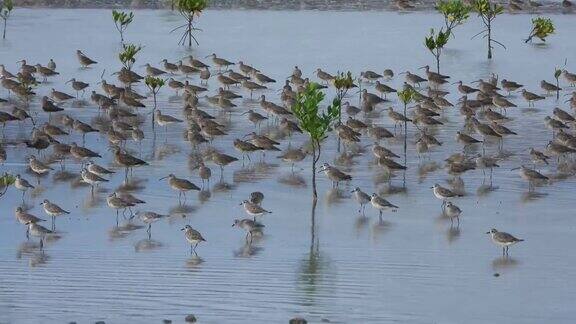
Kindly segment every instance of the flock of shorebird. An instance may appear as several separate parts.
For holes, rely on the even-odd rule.
[[[8,160],[9,148],[23,144],[36,154],[27,156],[27,166],[38,178],[53,171],[53,163],[60,163],[63,170],[69,157],[81,163],[80,179],[94,190],[117,172],[94,162],[103,157],[97,152],[85,146],[85,137],[96,133],[108,139],[116,167],[124,168],[124,179],[128,182],[134,169],[148,165],[146,161],[132,154],[126,142],[141,142],[146,136],[141,127],[147,116],[140,110],[152,104],[134,88],[146,78],[125,67],[115,73],[121,86],[100,80],[101,93],[92,85],[74,78],[66,82],[75,95],[51,88],[48,95],[36,100],[36,89],[59,75],[55,62],[51,59],[47,65],[30,65],[22,59],[18,73],[12,73],[0,64],[1,86],[9,92],[6,99],[0,98],[0,105],[13,108],[10,112],[0,110],[0,122],[3,126],[3,140],[0,146],[0,164]],[[461,81],[449,82],[450,77],[433,71],[426,65],[423,76],[406,70],[403,88],[411,88],[415,102],[408,116],[392,108],[387,97],[398,91],[385,83],[396,76],[390,69],[383,72],[364,71],[356,81],[359,88],[359,107],[347,101],[341,109],[349,118],[335,124],[333,130],[346,151],[363,150],[357,145],[365,135],[375,142],[371,148],[378,165],[390,175],[398,171],[405,171],[407,166],[395,160],[401,157],[381,144],[388,139],[409,137],[404,132],[408,123],[416,129],[416,152],[423,154],[442,144],[429,131],[444,125],[439,118],[445,109],[458,105],[465,120],[464,128],[456,133],[456,141],[464,147],[461,153],[453,154],[445,160],[448,174],[457,176],[474,169],[491,170],[499,165],[501,157],[485,155],[485,147],[496,140],[501,149],[505,137],[518,134],[504,125],[512,120],[505,112],[518,106],[508,95],[519,91],[529,107],[538,101],[556,97],[556,93],[570,95],[557,84],[543,80],[539,84],[543,94],[529,91],[524,85],[493,75],[487,80],[480,79],[468,85]],[[165,128],[177,123],[186,125],[185,138],[195,149],[205,148],[195,166],[203,186],[210,181],[213,172],[204,162],[211,162],[219,167],[221,176],[226,165],[239,161],[237,157],[221,152],[210,146],[214,140],[227,135],[226,125],[201,108],[207,104],[226,113],[239,110],[234,100],[242,97],[239,91],[243,88],[252,99],[254,92],[262,92],[276,81],[258,69],[242,62],[233,62],[211,54],[211,65],[191,56],[176,63],[163,60],[160,67],[145,66],[146,75],[153,77],[167,77],[167,86],[183,99],[182,119],[167,114],[154,107],[152,123]],[[242,163],[255,152],[280,151],[281,140],[303,132],[291,111],[298,94],[311,82],[296,65],[281,89],[281,103],[270,101],[261,93],[258,102],[262,111],[246,110],[236,116],[245,116],[255,126],[255,131],[233,141],[233,146],[242,156]],[[557,108],[543,121],[555,134],[545,150],[531,149],[529,155],[535,167],[519,166],[520,176],[528,182],[530,191],[539,183],[549,181],[548,177],[535,169],[536,165],[549,164],[553,154],[558,161],[576,151],[576,137],[567,131],[576,121],[568,111]],[[52,218],[52,229],[39,225],[44,220],[30,213],[21,206],[16,208],[16,219],[27,227],[27,235],[39,236],[41,247],[46,236],[55,235],[55,218],[70,213],[52,201],[42,200],[43,211]],[[137,216],[147,227],[150,236],[152,223],[169,216],[151,211],[131,211],[145,202],[127,192],[113,192],[106,199],[107,205],[116,211],[117,223],[120,211],[131,218]],[[271,212],[261,206],[264,194],[255,192],[240,204],[251,218],[236,219],[232,225],[246,230],[246,240],[252,241],[252,236],[261,232],[264,225],[255,219]],[[431,188],[435,197],[441,200],[443,213],[459,224],[462,211],[452,200],[463,193],[436,184]],[[79,104],[74,100],[91,88],[90,100],[98,110],[100,121],[91,123],[73,117],[75,111],[64,108],[68,103]],[[369,195],[357,187],[352,192],[363,214],[368,202],[379,211],[380,220],[384,211],[399,208],[376,193]],[[4,129],[9,123],[25,123],[31,120],[32,132],[22,143],[5,138]],[[170,174],[164,178],[185,202],[187,192],[202,189],[188,179]],[[305,159],[310,151],[305,146],[294,148],[290,143],[278,158],[293,165]],[[387,115],[394,128],[393,132],[379,123],[361,121],[357,115],[373,113],[387,105]],[[352,180],[353,176],[325,162],[320,168],[336,187],[339,182]],[[509,245],[522,241],[509,234],[492,229],[488,233],[507,255]],[[196,230],[187,224],[182,230],[194,254],[197,245],[206,239]],[[22,192],[22,202],[26,200],[26,192],[36,186],[19,174],[14,178],[14,187]],[[335,76],[321,69],[316,69],[317,85],[328,88]],[[98,63],[79,50],[75,53],[81,68],[88,69]],[[448,84],[458,84],[456,89],[462,96],[458,103],[451,103],[446,98]],[[563,70],[563,83],[572,88],[576,83],[576,74]],[[277,126],[276,136],[259,131],[263,122]],[[214,95],[204,95],[209,91],[207,81],[214,77],[220,85]],[[467,148],[482,145],[482,154],[467,154]],[[567,101],[572,109],[576,109],[576,91]],[[52,154],[42,159],[48,147]],[[47,120],[41,125],[37,124],[38,118]],[[199,84],[190,83],[198,75]],[[72,141],[75,136],[82,144]]]

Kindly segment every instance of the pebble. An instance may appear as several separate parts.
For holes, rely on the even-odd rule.
[[[190,323],[195,323],[197,321],[196,317],[192,314],[185,316],[185,322]]]
[[[304,318],[296,317],[297,318],[292,318],[289,322],[289,324],[307,324],[307,322]]]
[[[501,275],[498,273],[494,273],[493,275],[494,277],[498,277]]]

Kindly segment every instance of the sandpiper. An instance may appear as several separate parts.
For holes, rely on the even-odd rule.
[[[379,212],[379,216],[381,220],[381,218],[384,210],[392,210],[394,213],[399,207],[397,206],[392,204],[388,201],[375,193],[374,192],[371,196],[370,202],[374,208],[376,208]]]
[[[260,223],[259,223],[252,219],[246,219],[238,220],[240,219],[235,219],[233,225],[232,223],[232,227],[238,227],[245,230],[247,232],[245,238],[248,242],[248,238],[250,238],[249,244],[250,243],[252,242],[253,235],[257,232],[261,232],[264,227],[264,225]]]
[[[341,171],[335,167],[328,164],[329,163],[325,163],[319,168],[321,169],[317,172],[324,172],[328,178],[332,181],[333,185],[337,186],[339,182],[344,181],[349,181],[353,178],[350,175],[345,173]]]
[[[51,202],[47,199],[44,199],[42,203],[39,205],[42,205],[45,212],[47,214],[52,217],[52,230],[56,229],[55,228],[55,217],[58,216],[66,214],[70,214],[70,212],[66,211],[56,204]]]
[[[430,188],[433,189],[434,196],[438,199],[442,200],[442,209],[444,210],[448,199],[451,198],[456,197],[460,197],[461,195],[455,193],[449,189],[445,188],[440,185],[436,183],[435,185]]]
[[[91,191],[93,195],[94,191],[94,187],[99,185],[99,183],[104,182],[108,182],[109,180],[103,178],[89,171],[85,168],[81,170],[81,176],[83,181],[91,186]]]
[[[191,253],[196,253],[196,249],[197,245],[201,242],[205,242],[206,241],[201,234],[201,233],[194,229],[189,225],[186,225],[185,227],[180,230],[184,231],[186,240],[191,244]]]
[[[28,225],[28,231],[31,235],[36,237],[40,237],[40,247],[41,251],[43,249],[44,241],[45,237],[54,234],[54,232],[36,223],[30,222],[26,225]]]
[[[23,211],[22,207],[17,207],[15,210],[15,215],[18,222],[24,225],[28,225],[29,223],[33,223],[44,222],[45,220],[38,217],[29,213]],[[28,237],[29,235],[29,227],[27,226],[26,236]]]
[[[116,222],[118,225],[118,220],[119,210],[123,208],[123,215],[127,209],[128,209],[132,215],[132,212],[131,207],[133,207],[136,205],[127,202],[119,197],[118,196],[115,191],[111,194],[106,198],[107,204],[109,207],[116,210]]]
[[[253,191],[255,192],[251,192],[249,198],[250,203],[261,205],[261,204],[264,199],[264,195],[262,192],[258,191]]]
[[[30,189],[34,189],[35,187],[29,183],[26,179],[22,178],[21,175],[17,174],[15,178],[15,180],[14,184],[15,188],[21,191],[22,191],[22,200],[24,200],[24,196],[27,190]]]
[[[147,230],[149,234],[151,233],[151,229],[152,223],[159,221],[160,219],[168,217],[168,215],[159,214],[154,212],[148,211],[143,212],[139,211],[135,213],[140,219],[143,222],[148,225]]]
[[[48,172],[51,170],[55,170],[46,164],[40,161],[33,155],[31,155],[28,160],[29,162],[29,166],[32,171],[37,174],[43,174]]]
[[[453,223],[453,219],[456,218],[458,227],[459,225],[459,216],[461,215],[462,211],[460,208],[451,202],[447,202],[446,205],[445,211],[445,215],[449,217],[452,225]]]
[[[178,191],[179,193],[179,197],[178,195],[179,201],[180,201],[182,194],[184,197],[184,201],[186,201],[186,192],[191,190],[200,191],[201,189],[197,186],[188,180],[181,178],[176,177],[174,174],[169,174],[169,175],[162,178],[160,178],[160,180],[167,179],[169,184],[171,188]]]
[[[92,161],[89,161],[86,165],[87,170],[92,173],[102,177],[113,174],[116,172],[107,169],[97,164]]]
[[[259,217],[268,214],[273,213],[263,208],[259,205],[255,203],[253,203],[248,200],[245,200],[240,203],[244,208],[247,214],[253,216],[254,220],[255,220],[257,216]]]
[[[354,195],[355,200],[360,204],[360,208],[358,212],[362,212],[364,215],[365,207],[366,205],[371,202],[371,196],[364,192],[358,187],[355,188],[355,189],[351,191]]]
[[[505,232],[501,232],[496,229],[492,229],[488,232],[486,232],[486,234],[490,234],[493,242],[498,245],[502,247],[503,256],[504,255],[508,255],[508,252],[509,246],[516,244],[516,243],[524,241],[523,239],[519,239],[510,234]]]
[[[519,169],[520,171],[520,176],[529,183],[529,191],[532,191],[534,188],[534,182],[546,182],[550,179],[537,171],[529,168],[523,165],[520,166],[520,167],[512,169],[513,170]]]

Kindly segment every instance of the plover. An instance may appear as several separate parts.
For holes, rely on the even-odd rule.
[[[185,227],[180,230],[184,231],[185,237],[187,241],[191,244],[191,253],[196,253],[196,249],[197,245],[201,242],[205,242],[206,241],[201,234],[201,233],[194,229],[189,225],[186,225]]]
[[[519,239],[510,234],[505,232],[501,232],[496,229],[492,229],[488,232],[486,232],[486,234],[490,234],[493,242],[498,245],[502,247],[503,256],[504,255],[508,255],[508,252],[509,246],[516,244],[516,243],[524,241],[523,239]]]

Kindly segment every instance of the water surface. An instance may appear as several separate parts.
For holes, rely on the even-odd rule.
[[[441,216],[440,203],[428,188],[436,182],[448,186],[449,176],[443,168],[423,173],[433,162],[442,167],[444,158],[460,149],[453,138],[465,121],[454,108],[441,117],[445,125],[433,133],[445,144],[420,159],[414,149],[415,128],[410,127],[405,182],[401,173],[391,181],[392,191],[368,151],[341,168],[353,174],[354,180],[334,191],[322,174],[319,181],[320,196],[314,220],[311,216],[309,158],[298,166],[305,169],[292,175],[289,166],[268,153],[263,163],[228,166],[220,183],[216,165],[208,164],[215,174],[208,195],[202,199],[191,193],[184,209],[166,183],[157,180],[171,172],[201,183],[189,160],[194,151],[182,138],[183,126],[169,127],[167,136],[160,128],[153,137],[149,116],[144,127],[146,134],[140,153],[152,166],[134,171],[143,188],[133,193],[148,202],[142,209],[174,214],[169,220],[154,224],[150,240],[144,229],[123,232],[116,227],[115,212],[106,206],[105,197],[123,183],[122,169],[95,196],[74,181],[59,181],[55,172],[41,179],[41,187],[27,201],[33,214],[44,216],[39,203],[45,197],[72,211],[71,216],[56,220],[62,239],[48,243],[43,254],[25,237],[25,229],[14,220],[13,209],[20,204],[20,193],[10,189],[0,203],[0,323],[95,322],[160,322],[163,318],[179,321],[192,312],[204,323],[280,323],[299,315],[314,323],[326,319],[336,323],[428,322],[571,322],[575,319],[574,256],[570,249],[576,242],[573,208],[574,177],[569,176],[537,190],[539,194],[527,194],[527,185],[510,169],[528,161],[528,147],[543,149],[552,136],[542,121],[557,106],[569,110],[565,104],[551,97],[529,110],[518,94],[511,97],[521,108],[509,111],[510,127],[522,135],[507,139],[504,148],[508,156],[494,172],[493,188],[479,170],[463,174],[466,196],[455,201],[464,211],[459,229]],[[298,65],[308,77],[318,67],[330,72],[392,69],[397,73],[433,63],[431,55],[424,49],[423,38],[433,26],[442,26],[439,15],[422,13],[209,11],[200,18],[198,38],[201,44],[192,54],[201,58],[214,52],[225,58],[245,61],[281,81]],[[19,58],[46,64],[53,57],[62,76],[36,90],[41,96],[53,88],[70,91],[64,82],[73,76],[95,87],[104,69],[107,80],[115,81],[110,73],[120,67],[117,56],[120,45],[108,10],[23,10],[14,11],[6,40],[0,45],[0,62],[15,72]],[[536,93],[540,79],[552,80],[554,69],[568,59],[568,70],[576,70],[571,54],[576,52],[572,33],[576,24],[571,16],[553,16],[558,31],[545,46],[526,45],[522,40],[530,29],[530,15],[504,15],[495,22],[495,37],[507,46],[507,50],[496,48],[494,61],[486,61],[483,41],[469,38],[481,28],[475,17],[457,30],[442,59],[442,72],[466,83],[494,73],[523,84]],[[181,23],[177,15],[162,11],[138,11],[126,35],[128,41],[145,45],[136,64],[157,63],[163,58],[175,61],[191,52],[175,45],[179,36],[168,32]],[[243,232],[230,226],[235,218],[247,217],[237,204],[256,189],[265,193],[264,207],[274,212],[264,219],[266,236],[247,247]],[[349,192],[356,185],[368,192],[380,192],[401,210],[386,214],[380,223],[375,210],[367,208],[366,218],[360,216]],[[226,136],[214,142],[217,148],[233,154],[232,141],[255,129],[240,114],[250,108],[260,109],[257,102],[247,98],[239,100]],[[506,259],[484,233],[493,227],[510,232],[527,240],[514,248]],[[8,148],[9,158],[0,170],[23,174],[33,181],[23,161],[31,152],[21,146]],[[201,231],[209,242],[198,247],[198,256],[192,256],[180,230],[186,223]],[[182,117],[182,103],[167,87],[160,92],[159,105],[163,112]],[[106,165],[112,160],[104,136],[88,135],[86,145],[105,155],[100,163]],[[99,114],[92,104],[81,108],[66,106],[68,114],[89,122]],[[81,49],[99,62],[96,68],[79,71],[74,50]],[[7,140],[24,139],[30,126],[7,125]],[[334,162],[338,155],[332,138],[324,146],[322,161]],[[384,112],[366,119],[393,128]],[[403,141],[386,142],[386,146],[401,154]],[[276,102],[281,83],[264,94]],[[77,174],[81,165],[68,162],[67,170]],[[497,144],[487,144],[487,154],[498,154]],[[456,88],[450,87],[449,101],[457,101]],[[299,146],[306,138],[297,135],[290,142]],[[390,84],[399,88],[404,79],[399,75]],[[218,110],[203,103],[203,109],[218,116]],[[556,175],[555,163],[541,172]],[[212,95],[219,85],[212,79],[209,86]],[[68,140],[82,142],[77,133]],[[131,143],[129,147],[138,153],[138,145]],[[399,110],[396,99],[390,104]],[[47,117],[40,112],[40,123]],[[362,144],[372,143],[365,137]]]

